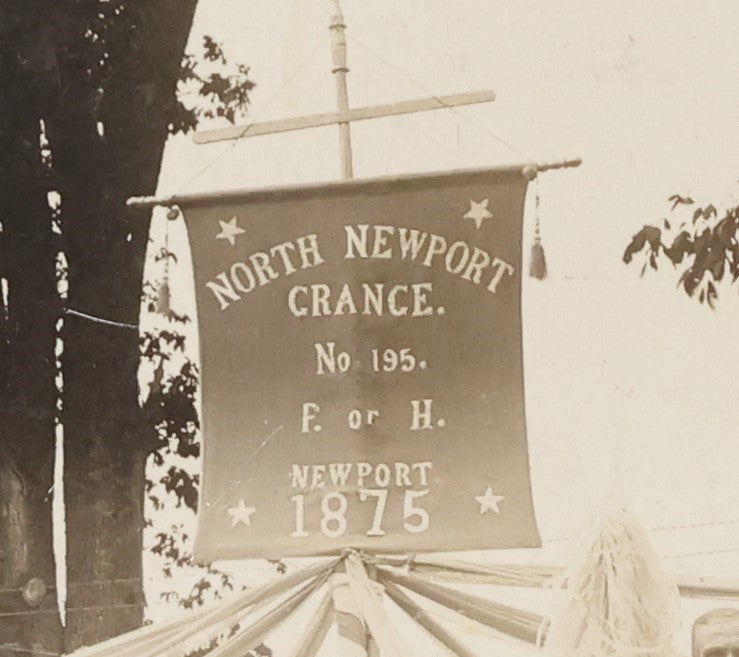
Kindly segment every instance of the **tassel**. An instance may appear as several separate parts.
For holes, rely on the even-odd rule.
[[[529,273],[530,277],[542,280],[547,277],[547,265],[544,250],[539,235],[537,234],[532,245],[531,250],[530,266]]]
[[[540,204],[539,187],[537,178],[536,185],[535,208],[535,223],[534,240],[531,249],[530,267],[529,272],[530,277],[542,280],[547,277],[547,268],[544,250],[541,241],[539,208]]]
[[[165,224],[165,236],[163,252],[164,262],[164,277],[158,291],[158,295],[156,303],[156,312],[168,318],[171,316],[171,298],[169,282],[169,260],[170,256],[169,247],[169,222],[177,219],[179,215],[179,211],[176,207],[169,209],[166,216],[167,220]]]
[[[162,394],[163,390],[164,369],[163,364],[163,358],[159,360],[159,361],[154,371],[152,379],[149,385],[149,399],[156,398]]]
[[[171,312],[170,297],[170,289],[168,279],[165,278],[159,288],[156,304],[156,312],[168,318]]]

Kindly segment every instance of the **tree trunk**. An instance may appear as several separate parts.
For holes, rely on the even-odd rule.
[[[55,247],[47,196],[47,168],[42,165],[39,143],[41,113],[47,97],[44,59],[36,49],[35,30],[45,16],[38,2],[7,1],[0,7],[0,88],[4,89],[0,113],[0,271],[8,295],[0,319],[0,552],[0,655],[23,656],[61,651],[62,630],[57,607],[53,545],[52,508],[56,402],[55,373],[56,322],[59,314],[55,267]],[[25,599],[21,591],[33,578],[40,593],[48,586],[47,594]]]
[[[90,450],[85,454],[76,453],[75,447],[67,451],[66,484],[68,547],[68,569],[67,618],[65,634],[65,650],[70,651],[82,645],[90,645],[142,625],[145,602],[142,585],[142,554],[144,459],[140,451],[131,449],[131,441],[124,438],[117,449],[107,444],[110,436],[121,437],[121,429],[99,421],[95,426],[87,425],[86,434],[91,438],[87,443]],[[76,422],[73,429],[78,430],[79,426]]]
[[[146,460],[153,444],[153,428],[147,425],[138,403],[138,323],[144,262],[148,233],[148,214],[125,208],[128,196],[155,193],[183,53],[195,9],[195,0],[162,0],[126,5],[137,15],[136,28],[122,30],[121,51],[111,49],[111,72],[102,94],[81,75],[78,62],[62,63],[62,99],[49,127],[55,168],[60,181],[64,238],[69,266],[69,308],[129,326],[123,328],[68,315],[64,329],[64,374],[65,486],[68,588],[65,651],[95,643],[139,626],[143,620],[142,543]]]
[[[53,459],[39,454],[27,473],[10,458],[4,458],[0,467],[0,584],[3,588],[0,598],[0,657],[26,657],[61,652],[62,630],[58,614],[52,537],[51,494],[47,492],[53,473]],[[35,599],[30,605],[24,600],[21,590],[32,579],[43,587],[38,577],[49,590],[37,606]],[[18,647],[17,652],[8,646]]]
[[[59,309],[56,296],[53,240],[45,192],[57,188],[62,198],[63,251],[69,263],[69,307],[123,323],[137,324],[143,264],[148,230],[146,218],[124,210],[126,196],[154,192],[183,52],[195,9],[195,0],[132,0],[104,27],[107,68],[101,78],[91,74],[101,57],[87,37],[98,19],[99,5],[71,0],[4,0],[0,5],[0,79],[5,96],[0,108],[1,269],[11,291],[7,317],[2,316],[0,442],[3,452],[0,467],[0,588],[14,589],[0,594],[0,612],[19,614],[0,618],[0,643],[16,644],[20,656],[40,645],[45,652],[58,652],[61,630],[54,595],[47,595],[39,609],[30,609],[17,590],[32,576],[54,582],[50,496],[53,480],[55,393],[55,324]],[[145,460],[152,440],[138,407],[137,378],[138,344],[136,331],[68,316],[65,321],[64,389],[65,471],[68,585],[66,651],[136,627],[142,620],[141,565]],[[52,147],[54,188],[40,175],[39,117],[45,120]]]
[[[0,394],[0,589],[19,587],[32,577],[40,577],[52,588],[55,583],[52,524],[52,499],[54,476],[56,387],[55,346],[58,309],[53,251],[51,247],[51,225],[48,205],[27,180],[21,181],[17,170],[16,175],[5,179],[14,184],[26,185],[27,193],[14,195],[21,203],[14,208],[10,202],[2,203],[4,267],[3,276],[7,282],[8,301],[2,369],[3,386]],[[25,612],[22,616],[0,618],[0,643],[18,643],[29,647],[38,644],[51,651],[60,648],[61,627],[56,609],[56,596],[50,593],[44,601],[43,613],[31,615],[30,609],[16,593],[0,593],[0,613]]]
[[[2,450],[0,461],[0,590],[0,644],[15,644],[24,650],[38,649],[49,652],[60,652],[62,632],[57,607],[53,545],[52,512],[55,443],[54,414],[57,395],[54,384],[55,313],[44,309],[44,304],[52,303],[56,293],[53,259],[47,249],[36,249],[32,258],[30,254],[33,246],[41,246],[36,238],[25,249],[16,244],[13,253],[24,257],[14,260],[5,272],[10,292],[8,313],[11,338],[8,345],[3,373],[7,387],[3,390],[0,417],[0,443]],[[28,606],[18,590],[32,578],[41,578],[49,590],[39,607]],[[34,207],[30,204],[25,208],[26,230],[33,224]],[[4,237],[8,237],[12,226],[9,213],[4,214]],[[46,228],[50,233],[47,207]],[[0,649],[0,655],[14,654]],[[19,650],[18,655],[29,655]]]

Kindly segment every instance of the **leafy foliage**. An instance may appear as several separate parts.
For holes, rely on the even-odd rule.
[[[140,342],[141,358],[153,367],[153,375],[143,407],[149,424],[154,430],[151,452],[152,464],[160,469],[170,464],[157,480],[146,480],[146,493],[153,510],[162,510],[174,500],[174,505],[196,511],[198,501],[199,477],[194,468],[185,466],[186,460],[200,458],[199,429],[196,401],[199,378],[197,367],[186,355],[185,336],[174,327],[183,326],[190,321],[188,316],[173,311],[168,304],[165,313],[167,328],[142,333]],[[242,64],[231,65],[221,45],[206,34],[199,55],[187,54],[183,56],[177,100],[172,110],[168,131],[173,134],[191,132],[203,120],[222,118],[232,123],[248,109],[250,93],[256,84],[249,77],[250,69]],[[169,590],[162,594],[165,599],[175,601],[185,609],[201,605],[208,599],[221,597],[224,591],[233,589],[233,578],[228,574],[209,565],[201,567],[194,562],[190,547],[191,539],[180,523],[158,533],[151,551],[162,559],[165,577],[177,578],[181,571],[199,576],[186,596]],[[161,284],[147,282],[144,286],[144,303],[149,313],[160,311],[158,301],[163,288]],[[177,256],[164,245],[154,256],[153,260],[167,271],[170,264],[176,265]],[[287,570],[282,560],[271,561],[280,575]],[[252,654],[264,656],[273,654],[264,646],[259,646]]]
[[[689,211],[695,203],[692,198],[674,195],[667,200],[672,202],[671,212],[682,215],[670,221],[665,218],[660,225],[647,225],[634,235],[623,255],[623,261],[629,265],[638,254],[643,256],[642,276],[649,267],[656,271],[663,256],[676,268],[683,266],[677,284],[689,295],[714,308],[718,297],[717,283],[729,277],[735,283],[739,277],[739,206],[731,207],[721,214],[712,204]]]
[[[167,307],[163,316],[156,298],[162,288],[161,280],[145,283],[143,301],[146,310],[165,321],[158,328],[143,332],[140,339],[141,359],[153,370],[148,395],[142,403],[149,425],[153,428],[149,477],[146,482],[146,494],[151,509],[156,512],[174,508],[195,512],[197,508],[200,482],[197,461],[200,457],[199,422],[196,405],[199,382],[198,367],[188,358],[186,336],[180,331],[190,322],[190,318]],[[192,538],[181,522],[156,532],[150,551],[161,560],[163,574],[174,584],[188,579],[193,583],[185,594],[170,589],[163,592],[160,597],[188,609],[222,597],[223,593],[234,589],[235,581],[231,574],[212,566],[195,564],[192,553]],[[167,272],[171,263],[176,263],[176,257],[163,246],[153,257],[154,264]],[[281,560],[271,560],[277,573],[283,574],[287,568]],[[147,519],[148,526],[153,527],[152,518]]]
[[[241,113],[245,112],[249,103],[249,95],[256,84],[249,78],[250,68],[241,64],[230,65],[221,46],[206,34],[203,38],[201,57],[186,53],[183,59],[178,101],[170,125],[170,131],[174,134],[181,132],[186,133],[195,128],[201,119],[224,118],[233,124]],[[195,97],[195,102],[188,106],[182,99]]]
[[[149,395],[143,405],[153,432],[150,473],[155,475],[146,479],[146,493],[152,509],[156,512],[172,507],[188,509],[193,512],[197,509],[199,485],[196,463],[186,464],[200,457],[199,424],[196,406],[198,379],[197,367],[184,354],[185,336],[172,329],[143,333],[141,340],[142,359],[156,364],[150,385]],[[202,567],[194,562],[190,547],[191,539],[182,524],[173,524],[163,531],[157,532],[150,551],[161,559],[164,576],[172,579],[193,578],[193,585],[185,596],[171,589],[161,594],[163,599],[174,602],[187,609],[202,605],[207,599],[220,598],[223,592],[233,589],[232,577],[227,573],[207,565]],[[169,364],[178,356],[180,365],[167,375],[164,363]],[[152,527],[152,518],[147,518],[147,524]]]
[[[167,591],[161,594],[165,600],[176,600],[180,606],[190,609],[203,604],[208,593],[214,598],[219,599],[225,591],[231,591],[235,588],[233,578],[230,574],[210,566],[198,566],[193,560],[192,554],[184,547],[190,542],[190,538],[180,523],[169,527],[167,531],[163,531],[156,534],[156,541],[151,548],[151,552],[163,559],[163,570],[165,577],[174,578],[178,569],[190,569],[194,572],[200,572],[202,576],[195,580],[188,594],[183,596],[174,591]]]

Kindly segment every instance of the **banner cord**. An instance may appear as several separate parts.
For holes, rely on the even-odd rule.
[[[83,582],[78,582],[68,585],[66,589],[97,586],[105,584],[130,583],[138,583],[145,584],[152,579],[130,578],[126,579],[95,580]],[[739,552],[739,548],[726,548],[724,549],[707,550],[661,556],[660,559],[674,559],[690,557],[733,553]],[[67,611],[75,611],[117,608],[143,607],[148,605],[134,604],[71,608]],[[27,610],[29,611],[0,613],[0,618],[8,616],[36,614],[45,614],[55,610]],[[708,526],[719,524],[732,524],[739,521],[734,521],[682,526],[683,528]],[[1,588],[0,593],[16,593],[21,592],[23,588]],[[660,527],[649,531],[672,529],[671,527]],[[171,578],[173,579],[184,579],[185,575]],[[48,590],[55,590],[55,586],[49,586]],[[555,539],[563,541],[571,539]],[[543,541],[547,543],[555,541]]]
[[[535,181],[535,215],[534,238],[534,243],[541,243],[540,209],[540,187],[538,175]]]
[[[691,552],[664,556],[663,559],[679,559],[697,556],[705,556],[723,554],[735,553],[739,552],[739,548],[727,548],[723,549]]]
[[[371,89],[373,84],[375,89],[382,89],[384,85],[380,73],[368,68],[365,72],[369,79],[369,84],[364,84],[361,79],[357,77],[352,79],[353,84],[363,89]],[[429,142],[434,143],[443,149],[445,145],[442,139],[433,131],[425,128],[422,124],[418,124],[417,128]],[[401,116],[395,117],[402,121],[406,121],[414,115]],[[379,99],[379,102],[384,102],[386,99]],[[455,118],[460,119],[458,113]],[[457,142],[457,147],[459,150],[459,142]],[[459,128],[459,120],[457,126]],[[458,132],[457,137],[460,137]],[[431,95],[435,98],[438,97]],[[446,109],[452,109],[447,107]]]
[[[739,524],[739,518],[728,518],[730,519],[725,519],[694,523],[689,523],[677,525],[668,525],[652,527],[647,528],[647,531],[668,531],[684,529],[692,529],[718,526]],[[562,537],[558,538],[549,539],[542,541],[546,543],[564,542],[574,540],[573,537]]]
[[[128,578],[117,578],[81,581],[67,584],[66,590],[106,585],[127,584],[141,584],[145,586],[153,582],[165,582],[175,584],[183,581],[187,579],[194,579],[199,576],[202,578],[211,573],[179,573],[168,576],[164,575],[144,577]],[[264,572],[269,571],[274,572],[275,567],[273,564],[265,565],[261,568],[245,566],[229,570],[227,574],[234,576]],[[23,587],[8,587],[6,588],[0,588],[0,594],[7,593],[15,593],[23,591]],[[56,590],[56,586],[52,585],[47,585],[47,590],[51,591]]]
[[[400,68],[353,37],[347,34],[346,39],[357,45],[361,49],[387,66],[409,82],[444,105],[443,100]],[[243,129],[239,135],[233,138],[227,148],[222,151],[191,177],[177,187],[174,196],[190,185],[235,148],[241,141],[241,137],[247,133],[253,122],[244,125]],[[474,126],[513,152],[532,162],[530,155],[501,137],[495,134],[478,122],[464,116],[454,106],[446,106],[449,111],[455,114],[461,122],[465,122]],[[280,86],[273,95],[265,104],[262,109],[271,107],[285,89],[297,76],[301,72],[323,42],[322,37],[313,47],[307,57],[303,58],[290,75]]]
[[[119,578],[81,581],[68,584],[67,589],[99,586],[107,584],[119,584],[140,583],[145,585],[149,582],[156,581],[181,581],[187,578],[195,577],[198,573],[188,574],[183,573],[169,577],[163,575],[159,577],[135,578]],[[739,524],[739,518],[733,518],[708,522],[663,526],[648,528],[647,531],[665,531]],[[669,559],[725,553],[738,552],[739,548],[726,548],[714,550],[700,551],[670,555],[666,555],[662,558]],[[22,587],[0,588],[0,593],[13,593],[22,591]],[[575,540],[571,538],[564,538],[547,539],[542,542],[546,544]],[[243,567],[233,572],[251,572],[258,569],[251,567]],[[272,570],[273,566],[266,566],[261,570]],[[55,586],[48,586],[48,590],[55,590]],[[408,563],[412,562],[412,557],[408,557]]]
[[[292,73],[280,86],[266,103],[264,107],[271,107],[289,84],[296,78],[313,56],[323,41],[318,39],[307,57],[301,59],[299,65],[295,67]],[[73,316],[106,326],[131,330],[140,330],[138,325],[106,319],[72,309],[63,308],[64,314]],[[241,142],[237,136],[232,141],[227,148],[213,159],[193,176],[178,187],[176,193],[189,186]],[[252,123],[248,123],[244,128],[242,135],[247,132]]]
[[[65,612],[100,611],[115,609],[129,609],[136,608],[141,609],[148,608],[151,604],[143,603],[131,603],[129,604],[97,605],[98,606],[66,607]],[[46,615],[50,613],[58,613],[58,609],[56,608],[44,610],[33,610],[13,612],[0,612],[0,619],[20,616],[23,617],[37,615]],[[738,547],[724,550],[707,551],[664,556],[662,559],[671,559],[727,553],[739,552]]]
[[[173,195],[176,195],[184,189],[188,187],[205,173],[225,156],[233,151],[236,146],[241,143],[241,138],[247,133],[253,122],[245,124],[240,134],[233,138],[227,147],[193,175],[193,176],[177,187]],[[317,37],[315,44],[306,57],[301,58],[298,64],[289,76],[266,102],[262,108],[263,109],[272,107],[276,101],[282,94],[287,87],[305,67],[313,57],[318,48],[324,44],[324,39],[322,34],[320,38]]]
[[[404,71],[403,69],[387,59],[352,36],[347,34],[346,39],[356,45],[365,52],[385,65],[412,84],[420,90],[429,95],[443,105],[443,100],[424,85]],[[469,123],[500,143],[514,153],[523,157],[527,160],[533,162],[533,160],[530,155],[501,137],[494,133],[478,122],[471,119],[463,114],[453,106],[446,106],[449,111],[453,113],[463,122]]]
[[[120,328],[139,331],[139,325],[115,321],[99,317],[72,309],[64,307],[63,312],[64,314],[88,320],[88,321],[115,328]]]
[[[66,613],[72,612],[91,611],[99,611],[113,609],[130,609],[134,608],[141,609],[148,607],[145,603],[127,603],[125,604],[104,605],[73,607],[68,607],[65,609]],[[14,617],[36,615],[56,614],[60,611],[55,607],[51,609],[22,611],[14,612],[0,612],[0,618]]]
[[[14,643],[5,643],[0,645],[0,650],[8,650],[14,652],[26,653],[34,655],[42,655],[52,657],[61,657],[62,653],[54,652],[36,648],[26,648]]]

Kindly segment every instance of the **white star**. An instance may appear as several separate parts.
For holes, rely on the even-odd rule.
[[[237,225],[237,217],[233,216],[228,222],[220,220],[219,221],[221,232],[216,235],[216,239],[227,239],[231,245],[235,245],[235,240],[236,236],[245,233],[245,230]]]
[[[489,510],[493,510],[496,513],[500,513],[499,503],[505,499],[504,496],[495,495],[492,489],[489,485],[484,495],[476,496],[475,499],[480,505],[480,513],[481,515]]]
[[[251,516],[255,513],[256,509],[253,507],[247,507],[243,499],[241,499],[237,506],[226,509],[231,518],[231,528],[235,527],[241,522],[248,526],[251,524]]]
[[[472,219],[475,223],[477,229],[480,229],[482,225],[482,221],[493,217],[493,214],[489,210],[489,198],[485,198],[478,202],[470,200],[470,210],[462,217]]]

